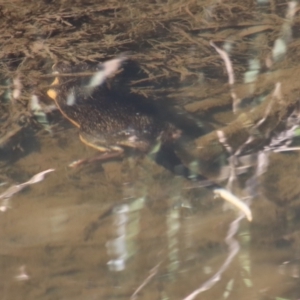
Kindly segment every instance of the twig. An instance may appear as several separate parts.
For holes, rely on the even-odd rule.
[[[135,300],[137,298],[137,294],[148,284],[153,277],[157,274],[159,266],[160,266],[161,262],[160,262],[148,272],[150,273],[149,275],[144,281],[136,290],[132,295],[130,298],[131,300]]]
[[[0,199],[2,199],[2,204],[0,207],[0,211],[5,212],[9,206],[8,204],[8,200],[15,194],[19,192],[23,189],[29,185],[37,183],[43,180],[45,176],[47,173],[55,171],[54,169],[48,169],[48,170],[41,172],[35,175],[28,181],[21,184],[12,186],[8,188],[5,192],[0,195]]]
[[[226,51],[223,50],[218,47],[211,41],[210,40],[210,45],[217,51],[223,60],[225,64],[226,69],[228,74],[228,83],[231,85],[233,85],[235,81],[234,77],[234,73],[230,58],[229,57]]]
[[[94,72],[85,72],[69,73],[59,73],[47,74],[41,75],[38,77],[42,78],[46,78],[61,77],[87,77],[95,75],[96,71]]]
[[[239,216],[238,218],[233,221],[230,225],[228,233],[225,239],[225,241],[229,248],[229,254],[225,261],[216,273],[196,290],[182,300],[192,300],[199,294],[205,291],[210,289],[213,286],[220,280],[222,275],[229,266],[239,251],[240,247],[238,241],[234,240],[234,236],[237,232],[239,228],[239,224],[241,220],[242,220],[244,216]]]
[[[231,146],[228,143],[225,135],[223,131],[219,130],[216,131],[220,143],[223,145],[229,154],[230,156],[228,160],[229,162],[230,170],[230,174],[226,188],[231,191],[232,189],[232,184],[233,182],[236,178],[236,174],[235,169],[236,161],[235,157],[236,157]]]
[[[228,82],[231,87],[231,96],[233,100],[233,112],[236,113],[240,100],[237,96],[233,88],[234,82],[235,84],[234,72],[231,61],[227,52],[223,50],[218,47],[211,41],[210,40],[210,45],[217,51],[223,60],[224,61],[228,76]]]
[[[154,76],[152,77],[144,78],[139,80],[133,81],[130,83],[130,86],[135,85],[140,83],[149,81],[157,79],[163,77],[165,77],[165,74],[161,74],[161,75]]]

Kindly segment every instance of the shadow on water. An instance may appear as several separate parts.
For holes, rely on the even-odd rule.
[[[24,2],[15,1],[0,5],[1,25],[6,31],[0,39],[3,46],[0,53],[1,70],[0,165],[0,291],[1,299],[283,299],[299,299],[300,255],[299,149],[299,86],[298,55],[299,9],[296,2],[268,1],[203,1],[140,2],[136,3],[111,1],[107,4],[100,4],[95,1],[64,1]],[[72,127],[56,112],[51,111],[46,91],[53,80],[50,67],[59,61],[86,62],[93,64],[129,50],[132,61],[115,78],[109,78],[106,88],[111,92],[117,88],[116,96],[130,95],[134,101],[153,101],[161,119],[171,121],[187,135],[178,151],[194,173],[201,172],[231,190],[250,205],[254,220],[249,222],[237,211],[196,182],[186,180],[169,172],[167,161],[177,160],[169,154],[157,157],[164,168],[145,155],[138,155],[135,151],[119,159],[103,162],[96,161],[70,169],[70,163],[82,158],[92,157],[96,151],[80,143],[77,129]],[[30,184],[21,190],[20,186],[37,173],[54,168],[41,182]],[[15,195],[6,196],[5,191],[14,184]],[[230,62],[236,79],[231,81]],[[33,95],[39,100],[32,109]],[[226,62],[226,52],[231,60]]]

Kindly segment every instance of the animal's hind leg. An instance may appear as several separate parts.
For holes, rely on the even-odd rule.
[[[117,150],[113,150],[109,152],[106,152],[102,153],[90,158],[77,160],[73,162],[68,166],[70,167],[77,167],[83,164],[86,164],[91,163],[97,161],[101,161],[103,162],[113,158],[117,158],[122,156],[124,151],[124,150],[120,148],[120,150],[116,151]]]
[[[68,166],[71,167],[77,167],[83,164],[91,163],[97,161],[101,161],[103,162],[113,158],[118,158],[123,156],[124,150],[123,148],[117,146],[113,146],[109,148],[103,148],[95,147],[91,146],[99,151],[101,151],[101,153],[100,153],[95,156],[90,158],[77,160],[73,162]],[[85,140],[81,134],[80,133],[80,138],[84,143],[89,145],[90,146]]]

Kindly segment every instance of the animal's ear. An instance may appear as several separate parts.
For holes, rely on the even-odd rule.
[[[67,62],[59,62],[53,65],[53,74],[59,74],[55,78],[51,85],[51,88],[46,92],[51,99],[56,100],[59,92],[61,92],[60,86],[63,86],[63,91],[67,93],[75,88],[78,93],[82,96],[87,97],[91,95],[96,89],[104,83],[107,78],[111,76],[118,71],[122,64],[127,58],[125,55],[120,55],[120,56],[110,60],[104,62],[95,67],[87,63],[80,63],[76,65],[73,65]]]
[[[112,75],[118,71],[124,60],[126,60],[126,57],[121,56],[107,61],[101,64],[100,63],[99,69],[91,78],[88,85],[89,88],[93,88],[102,85],[105,80]]]

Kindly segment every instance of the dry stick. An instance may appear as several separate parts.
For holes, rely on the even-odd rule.
[[[219,53],[225,64],[226,69],[228,74],[228,83],[231,85],[233,85],[235,81],[234,76],[234,74],[231,62],[229,57],[227,53],[223,50],[219,48],[211,41],[210,40],[210,45],[215,48],[215,50]]]
[[[278,82],[275,84],[275,88],[270,101],[268,104],[263,116],[254,126],[253,128],[256,129],[265,122],[268,116],[269,116],[275,100],[280,100],[282,99],[281,92],[281,84],[282,83]],[[244,143],[236,150],[235,155],[238,156],[243,150],[248,145],[255,139],[253,135],[250,135],[245,143]]]
[[[42,78],[46,78],[63,77],[88,77],[93,76],[100,71],[96,71],[92,72],[85,72],[67,73],[56,73],[41,75],[38,77]],[[114,74],[121,72],[120,70],[119,72],[115,72]]]
[[[254,140],[254,136],[250,135],[246,142],[241,145],[234,154],[232,148],[227,142],[225,135],[223,131],[217,130],[217,134],[219,141],[227,150],[231,154],[232,154],[229,160],[230,164],[231,173],[228,181],[227,188],[230,192],[233,182],[236,178],[235,165],[235,159],[241,152],[244,147]],[[275,99],[281,99],[281,82],[276,82],[275,89],[272,95],[272,97],[266,108],[263,118],[256,124],[255,124],[254,128],[258,128],[262,124],[264,123],[269,115]],[[231,202],[230,200],[226,200],[232,203],[245,213],[247,217],[251,222],[252,218],[252,214],[248,206],[241,201],[237,202]],[[221,190],[219,192],[220,196],[225,199],[231,199],[231,197],[226,197],[228,196],[221,193],[227,193]]]
[[[234,73],[231,61],[226,51],[223,50],[219,48],[211,41],[210,40],[210,45],[215,48],[215,50],[219,53],[225,64],[228,75],[228,82],[231,87],[231,96],[233,100],[233,112],[235,113],[237,109],[237,105],[239,101],[239,100],[232,86],[234,86],[233,85],[235,81],[234,77]],[[227,142],[226,136],[223,131],[219,130],[216,132],[220,143],[225,147],[227,151],[230,155],[229,161],[230,165],[230,175],[227,186],[228,189],[231,190],[233,181],[236,179],[235,164],[235,157],[233,153],[233,151],[229,144]]]
[[[300,147],[287,147],[289,148],[278,149],[274,149],[273,152],[279,153],[280,152],[297,151],[300,151]]]
[[[281,84],[282,83],[278,82],[275,84],[275,88],[273,93],[272,96],[270,103],[268,105],[263,118],[256,124],[254,128],[258,128],[262,123],[264,123],[270,113],[272,107],[275,99],[280,100],[282,99],[281,92]]]
[[[265,115],[269,101],[266,100],[252,110],[246,113],[239,115],[236,120],[232,121],[229,125],[219,129],[223,131],[228,140],[232,141],[231,147],[234,149],[239,149],[238,145],[244,144],[251,135],[248,129],[248,124],[257,124]],[[196,156],[201,159],[210,160],[216,159],[224,150],[222,146],[218,141],[216,130],[195,140],[195,147],[189,151],[192,156]],[[272,107],[266,119],[271,119],[281,113],[281,119],[285,118],[289,112],[288,107],[294,107],[298,101],[297,97],[289,97],[283,106],[277,105]],[[283,72],[274,72],[273,78],[266,78],[267,82],[260,81],[265,85],[274,81],[274,79],[286,81],[291,76],[297,76],[299,73],[299,68],[289,69],[289,72],[281,71]],[[269,124],[270,129],[274,129],[279,123],[274,121],[273,123]],[[299,89],[296,85],[295,87],[289,88],[289,94]],[[275,120],[279,120],[277,116]]]
[[[223,50],[218,47],[211,41],[210,40],[210,45],[215,48],[215,49],[219,54],[223,60],[224,61],[228,76],[228,82],[231,87],[231,96],[233,100],[233,112],[236,113],[238,104],[239,104],[240,100],[237,96],[234,90],[233,86],[235,82],[234,75],[234,73],[231,61],[227,52]]]
[[[253,135],[250,135],[246,141],[233,153],[233,150],[227,142],[226,137],[223,131],[219,130],[217,132],[218,139],[219,137],[219,142],[223,145],[229,154],[231,155],[229,159],[230,169],[230,174],[227,185],[227,189],[232,190],[232,184],[233,182],[236,178],[235,165],[236,167],[236,157],[240,155],[243,149],[248,145],[255,139]],[[253,128],[257,129],[260,125],[264,123],[269,115],[275,99],[281,100],[282,99],[281,94],[281,83],[277,82],[275,86],[275,89],[272,95],[272,97],[265,111],[263,118],[257,122],[258,123],[253,126]]]
[[[140,83],[149,81],[157,79],[163,77],[165,77],[165,74],[161,74],[163,75],[151,76],[153,77],[144,78],[139,80],[133,81],[130,83],[130,86],[135,85]]]
[[[0,148],[4,146],[10,139],[11,138],[15,135],[22,130],[22,127],[18,126],[12,129],[4,135],[1,137],[0,138]]]
[[[229,158],[230,174],[226,188],[231,191],[232,189],[232,185],[235,179],[237,178],[236,175],[235,169],[236,163],[235,155],[232,148],[228,143],[225,135],[223,131],[219,130],[216,131],[220,143],[223,145],[229,154],[230,156]]]
[[[95,74],[97,71],[93,72],[85,72],[69,73],[56,73],[50,74],[40,75],[40,78],[45,78],[62,77],[87,77],[95,75]]]

